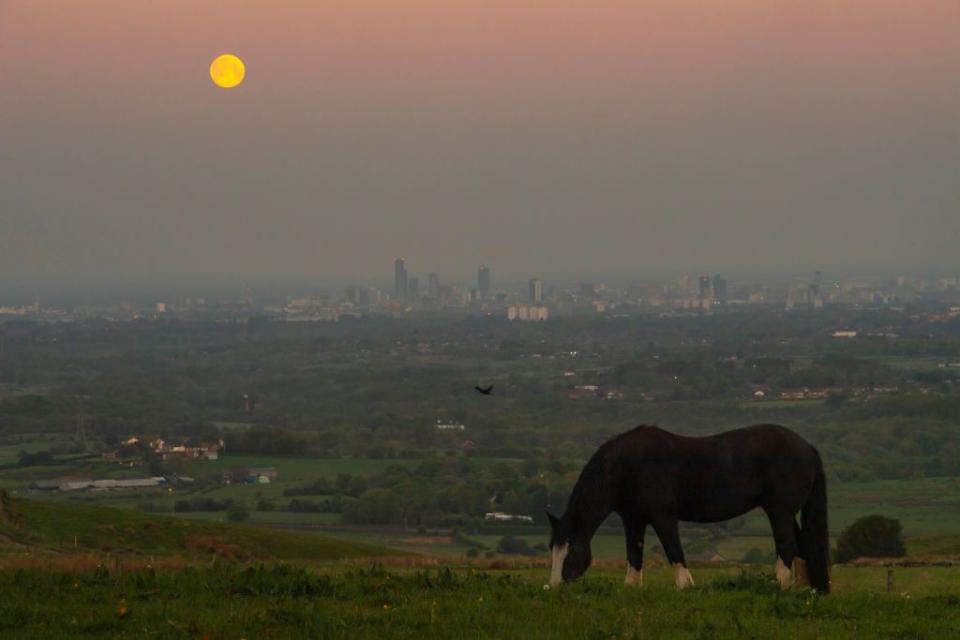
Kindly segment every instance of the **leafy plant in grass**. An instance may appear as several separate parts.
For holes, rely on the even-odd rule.
[[[755,547],[748,550],[743,557],[743,562],[747,564],[773,564],[776,559],[776,555],[774,551],[764,551]]]
[[[226,517],[229,522],[245,522],[249,517],[249,513],[247,509],[240,505],[232,505],[226,512]]]
[[[709,584],[709,588],[714,591],[752,592],[757,594],[772,595],[780,592],[780,588],[774,576],[768,573],[758,573],[742,571],[739,575],[717,579]]]

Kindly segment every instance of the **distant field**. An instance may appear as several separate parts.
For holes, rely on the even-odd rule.
[[[837,531],[861,516],[876,513],[899,519],[903,524],[905,536],[914,536],[941,533],[960,533],[960,478],[933,478],[928,479],[885,481],[862,483],[834,483],[830,488],[831,529]]]
[[[221,473],[235,468],[256,467],[273,467],[277,469],[282,482],[297,482],[322,477],[334,479],[338,474],[369,475],[379,473],[392,466],[415,467],[421,460],[348,458],[338,459],[236,456],[227,455],[213,461],[190,461],[184,464],[184,473],[197,476]]]
[[[171,511],[176,501],[197,498],[230,499],[250,510],[250,523],[263,527],[290,528],[317,526],[326,527],[339,524],[339,515],[295,513],[278,510],[292,499],[283,492],[322,477],[334,478],[341,473],[372,474],[398,464],[410,467],[420,464],[421,460],[322,459],[304,458],[226,456],[216,461],[191,461],[184,464],[183,473],[199,478],[207,477],[217,484],[195,489],[190,484],[174,488],[70,493],[28,491],[27,487],[34,479],[72,475],[109,477],[146,475],[146,470],[98,460],[74,461],[64,465],[20,468],[10,467],[0,470],[0,485],[24,497],[87,505],[99,504],[133,510],[147,504]],[[908,539],[960,532],[960,478],[932,478],[924,479],[851,483],[832,483],[829,488],[831,532],[834,536],[860,516],[876,513],[900,519]],[[401,535],[375,526],[364,529],[320,531],[345,541],[381,545],[399,550],[456,557],[464,556],[471,547],[453,542],[416,540],[416,531]],[[753,548],[765,553],[773,549],[769,526],[763,513],[753,512],[745,518],[744,526],[717,540],[703,541],[696,549],[708,549],[737,561]],[[238,467],[276,467],[280,473],[278,483],[219,485],[221,472]],[[624,554],[620,532],[610,535],[600,535],[594,542],[594,554],[598,559],[620,559]],[[20,449],[43,450],[50,442],[38,440],[0,448],[0,454],[14,461]],[[170,513],[186,519],[224,522],[225,512]],[[522,537],[532,546],[544,543],[548,534],[543,530]],[[493,551],[501,535],[473,536],[488,549]],[[279,509],[272,511],[255,511],[259,501],[271,502]],[[647,533],[648,549],[651,553],[659,544],[652,532]],[[495,464],[502,460],[478,459],[477,464]],[[309,501],[322,500],[318,495],[300,498]]]
[[[339,514],[325,513],[300,513],[276,511],[271,512],[265,511],[261,512],[253,511],[246,522],[252,524],[285,526],[296,525],[320,525],[324,526],[338,524],[340,519]],[[225,512],[185,512],[172,514],[178,517],[184,517],[197,520],[208,520],[222,522],[226,521]]]
[[[768,400],[742,402],[740,406],[747,409],[779,409],[790,408],[813,407],[824,404],[826,400],[822,399],[772,399]]]
[[[942,365],[952,363],[958,359],[946,356],[861,356],[864,360],[868,360],[889,366],[893,368],[912,371],[927,371],[941,369]]]
[[[32,440],[14,444],[0,445],[0,466],[16,464],[19,459],[21,452],[33,453],[48,449],[52,443],[46,440]]]

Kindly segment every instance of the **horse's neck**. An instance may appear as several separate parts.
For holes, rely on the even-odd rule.
[[[588,541],[592,540],[597,531],[610,512],[607,511],[602,514],[589,514],[581,517],[581,524],[579,530],[580,534]]]
[[[579,531],[585,534],[587,539],[591,539],[604,520],[609,516],[613,509],[610,505],[610,498],[601,489],[589,490],[585,487],[577,487],[577,491],[571,504],[573,515],[577,516],[580,523]]]

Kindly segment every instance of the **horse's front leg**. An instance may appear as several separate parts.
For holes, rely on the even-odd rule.
[[[776,576],[781,588],[786,589],[792,585],[792,574],[791,569],[795,560],[798,556],[798,543],[796,532],[798,528],[793,514],[785,511],[768,511],[767,514],[770,521],[775,543],[777,558],[775,569]]]
[[[675,569],[675,582],[677,589],[684,589],[695,584],[685,563],[685,559],[680,540],[678,520],[675,516],[660,516],[652,520],[652,524],[660,540],[668,560]]]
[[[639,519],[625,517],[623,518],[628,566],[624,584],[628,586],[643,586],[643,576],[642,572],[644,539],[646,523]]]

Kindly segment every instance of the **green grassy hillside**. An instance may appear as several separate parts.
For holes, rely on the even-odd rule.
[[[0,553],[28,549],[58,553],[87,552],[126,555],[177,555],[189,557],[208,557],[212,554],[235,560],[334,560],[344,558],[399,554],[377,546],[332,539],[318,535],[290,533],[239,525],[151,515],[133,511],[68,503],[17,499],[5,500],[4,517],[0,519]]]
[[[665,566],[650,571],[645,588],[624,588],[620,570],[594,571],[577,583],[544,590],[547,570],[486,571],[450,569],[388,571],[379,566],[357,567],[329,566],[317,570],[280,564],[268,567],[227,564],[174,571],[112,571],[104,567],[81,573],[30,569],[0,572],[0,636],[5,640],[45,638],[347,638],[351,640],[395,638],[499,638],[644,639],[737,640],[748,638],[803,640],[881,638],[888,639],[955,638],[960,627],[960,598],[956,569],[897,569],[895,591],[886,591],[886,569],[838,569],[832,595],[819,597],[802,588],[781,592],[771,574],[741,573],[734,569],[694,568],[697,586],[681,593],[674,590],[672,570]]]

